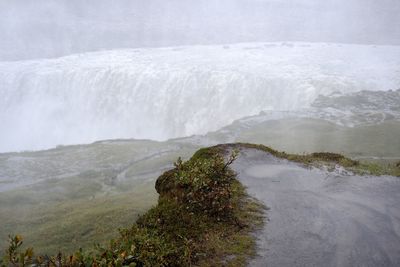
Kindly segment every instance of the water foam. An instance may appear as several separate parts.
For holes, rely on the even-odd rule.
[[[86,143],[104,139],[127,138],[142,138],[159,140],[195,134],[202,134],[219,128],[245,116],[258,114],[262,110],[295,110],[307,107],[321,94],[329,94],[336,91],[344,93],[365,90],[384,90],[400,88],[400,47],[307,43],[250,43],[224,46],[200,46],[148,49],[117,50],[74,55],[63,58],[13,62],[0,62],[0,151],[33,150],[53,147],[59,144]]]

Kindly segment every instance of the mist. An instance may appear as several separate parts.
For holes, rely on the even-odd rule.
[[[218,0],[214,1],[194,0],[151,0],[139,1],[121,0],[112,2],[104,0],[66,0],[58,1],[36,0],[0,0],[0,60],[5,61],[55,57],[84,52],[124,48],[177,46],[184,45],[282,41],[330,42],[366,44],[400,44],[400,2],[396,0],[286,0]]]

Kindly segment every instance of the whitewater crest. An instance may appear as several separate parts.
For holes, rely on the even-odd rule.
[[[107,139],[129,138],[161,140],[195,134],[203,134],[220,128],[242,117],[258,114],[262,110],[287,110],[292,111],[309,107],[319,95],[328,95],[335,92],[347,93],[365,90],[379,91],[400,88],[400,47],[310,43],[248,43],[222,46],[196,46],[148,49],[117,50],[74,55],[60,58],[13,62],[0,62],[0,151],[34,150],[69,144],[84,143]]]

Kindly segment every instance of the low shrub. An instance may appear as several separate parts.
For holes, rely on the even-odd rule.
[[[175,169],[162,177],[156,185],[156,189],[161,197],[167,197],[172,199],[189,211],[203,213],[207,214],[218,220],[227,219],[231,216],[234,206],[232,195],[232,183],[235,178],[235,174],[228,166],[236,159],[237,153],[233,152],[226,163],[220,154],[215,154],[199,157],[197,156],[184,163],[180,158],[175,164]]]

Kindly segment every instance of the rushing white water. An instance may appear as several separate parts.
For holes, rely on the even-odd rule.
[[[141,49],[110,51],[81,54],[55,59],[12,62],[0,62],[0,151],[32,150],[53,147],[59,144],[87,143],[97,140],[119,138],[145,138],[158,140],[194,134],[202,134],[219,128],[245,116],[256,114],[263,110],[294,110],[307,107],[321,94],[329,94],[336,91],[344,93],[365,90],[386,90],[400,88],[400,46],[378,46],[306,43],[250,43],[233,45],[177,47],[173,48]]]

